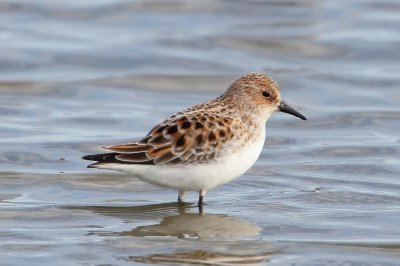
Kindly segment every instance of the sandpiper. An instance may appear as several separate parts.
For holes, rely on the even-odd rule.
[[[98,168],[122,171],[149,183],[179,191],[177,201],[182,202],[185,191],[199,191],[199,207],[203,204],[205,195],[207,191],[237,178],[247,171],[256,161],[262,150],[265,140],[265,124],[269,118],[275,111],[279,111],[291,114],[306,121],[306,117],[286,104],[281,98],[277,83],[273,79],[266,75],[258,73],[250,73],[234,81],[221,96],[179,112],[158,124],[144,137],[136,142],[102,147],[107,153],[87,155],[82,159],[96,161],[88,168]]]

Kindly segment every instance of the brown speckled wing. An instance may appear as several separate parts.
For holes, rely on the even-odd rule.
[[[231,117],[227,117],[217,114],[192,113],[184,116],[172,117],[152,129],[147,136],[135,143],[125,144],[106,147],[101,148],[115,154],[112,159],[129,164],[146,164],[169,165],[187,164],[206,163],[214,160],[222,154],[221,150],[224,145],[227,145],[234,136],[232,129],[237,128],[238,124],[242,126],[240,121]]]

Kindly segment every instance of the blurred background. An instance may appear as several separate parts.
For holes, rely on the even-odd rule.
[[[280,1],[217,1],[89,0],[85,1],[5,0],[0,3],[0,260],[5,265],[20,265],[28,260],[33,265],[59,261],[58,265],[95,264],[190,263],[249,263],[285,265],[398,265],[400,250],[400,232],[398,222],[400,211],[400,137],[399,77],[400,67],[400,0],[375,0],[323,1],[312,0]],[[190,204],[183,210],[172,203],[176,197],[176,192],[154,187],[122,174],[85,168],[87,163],[79,157],[97,150],[97,146],[134,140],[146,134],[152,126],[178,110],[220,95],[233,80],[248,72],[262,72],[270,75],[279,83],[284,100],[309,117],[306,122],[278,113],[267,124],[267,142],[260,158],[252,170],[234,182],[211,191],[207,196],[207,204],[204,216],[197,215],[197,208]],[[195,202],[195,193],[187,198],[189,202]]]

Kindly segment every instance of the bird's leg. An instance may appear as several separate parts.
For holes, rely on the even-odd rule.
[[[203,210],[204,202],[204,198],[207,191],[205,190],[199,190],[199,199],[198,204],[199,214],[202,215],[204,214]]]
[[[199,190],[199,199],[198,204],[199,206],[204,204],[204,198],[207,191],[205,190]]]
[[[178,201],[179,203],[183,203],[183,199],[185,192],[186,191],[179,191],[178,196]]]

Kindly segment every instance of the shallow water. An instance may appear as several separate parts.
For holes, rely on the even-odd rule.
[[[268,265],[398,265],[400,260],[400,136],[399,49],[400,3],[396,1],[97,1],[55,4],[50,1],[18,1],[0,2],[0,71],[0,265],[40,265],[46,264],[69,265],[195,264],[216,265],[249,264]],[[276,114],[267,124],[267,140],[257,164],[238,180],[208,192],[203,216],[198,213],[195,193],[188,193],[186,206],[175,205],[176,192],[152,186],[122,174],[85,168],[88,163],[79,157],[97,151],[97,145],[119,143],[141,137],[157,122],[176,111],[220,94],[234,78],[251,71],[267,72],[279,82],[284,99],[308,117],[306,122],[284,114]]]

